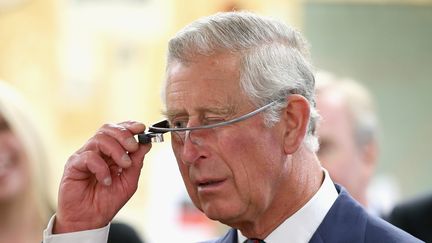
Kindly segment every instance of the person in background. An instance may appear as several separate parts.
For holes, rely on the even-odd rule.
[[[29,105],[19,93],[4,81],[0,81],[0,220],[0,243],[26,243],[41,242],[43,229],[54,212],[49,196],[48,177],[49,157],[47,153],[46,144],[42,138],[41,133],[33,117],[32,110]],[[122,223],[112,223],[107,243],[143,243],[132,227]]]
[[[396,205],[389,215],[387,219],[389,222],[398,227],[426,242],[432,242],[432,194],[428,193],[408,200],[403,202]]]
[[[314,77],[306,43],[300,33],[279,21],[246,12],[232,12],[217,14],[199,19],[178,32],[169,42],[164,95],[166,121],[158,124],[154,131],[170,131],[172,148],[187,191],[194,204],[209,217],[231,227],[225,236],[211,242],[240,243],[245,242],[420,242],[409,234],[376,217],[370,215],[341,187],[333,183],[328,173],[321,165],[316,155],[318,144],[315,132],[318,115],[315,108]],[[150,151],[151,145],[143,138],[140,145],[133,136],[143,133],[146,125],[133,121],[126,121],[116,124],[105,124],[77,151],[67,160],[59,191],[58,209],[44,233],[44,243],[75,242],[79,239],[95,243],[105,242],[110,222],[123,205],[129,200],[136,190],[145,155]]]
[[[134,228],[133,228],[127,224],[120,222],[113,222],[110,226],[107,243],[144,243],[144,240],[137,233]]]
[[[367,197],[367,193],[368,187],[376,167],[379,149],[378,146],[378,121],[375,106],[371,95],[367,89],[359,83],[351,79],[338,78],[334,74],[323,71],[318,71],[315,76],[316,84],[316,89],[317,109],[322,119],[317,128],[317,133],[320,145],[317,155],[322,164],[328,171],[333,181],[345,187],[352,196],[366,208],[372,209]]]
[[[321,116],[321,120],[317,129],[320,145],[318,156],[322,164],[328,171],[333,180],[346,188],[354,198],[367,208],[370,213],[379,215],[394,225],[427,242],[432,242],[432,194],[424,195],[417,198],[408,200],[396,205],[389,215],[387,210],[382,208],[380,202],[368,200],[367,191],[376,166],[378,154],[378,121],[375,106],[370,92],[362,85],[354,80],[339,78],[330,72],[320,71],[315,75],[316,81],[317,108]]]
[[[48,158],[46,152],[43,148],[41,137],[37,130],[27,105],[17,92],[4,82],[0,80],[0,242],[5,243],[21,243],[40,242],[42,239],[42,232],[50,216],[54,212],[48,195],[46,175]]]

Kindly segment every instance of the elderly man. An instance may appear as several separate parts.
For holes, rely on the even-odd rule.
[[[169,43],[168,59],[164,96],[167,120],[152,127],[153,132],[171,131],[172,147],[182,176],[188,192],[194,204],[210,218],[221,222],[231,227],[227,234],[215,242],[324,242],[418,242],[415,238],[383,221],[368,215],[340,186],[334,185],[328,174],[321,166],[315,154],[318,144],[314,133],[317,116],[314,105],[314,79],[308,59],[306,44],[299,33],[280,22],[248,13],[220,13],[194,22],[179,32]],[[71,241],[104,242],[110,221],[136,190],[138,179],[145,155],[151,148],[150,144],[138,144],[133,136],[144,131],[144,124],[129,121],[114,125],[103,125],[91,139],[68,160],[60,186],[57,213],[44,233],[45,242],[66,242]]]
[[[333,181],[345,187],[352,196],[366,208],[370,207],[367,197],[367,188],[375,170],[378,153],[378,143],[377,139],[378,129],[378,124],[374,104],[371,96],[367,90],[355,80],[339,78],[330,73],[324,71],[320,71],[315,75],[316,83],[316,92],[317,108],[322,119],[317,127],[317,132],[320,144],[320,148],[317,154],[319,159],[323,165],[328,171]]]

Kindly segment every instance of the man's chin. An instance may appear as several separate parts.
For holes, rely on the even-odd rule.
[[[203,205],[201,210],[209,219],[218,221],[225,224],[230,225],[231,222],[239,216],[239,210],[234,210],[234,208],[232,207],[224,207],[220,205],[215,205],[215,203],[213,203],[209,204]]]

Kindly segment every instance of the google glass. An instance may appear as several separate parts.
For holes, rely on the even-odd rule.
[[[278,100],[269,103],[251,112],[236,118],[230,120],[217,123],[213,124],[199,126],[193,127],[171,127],[168,120],[164,120],[154,124],[149,127],[148,131],[140,134],[138,134],[138,139],[139,143],[143,144],[147,144],[153,142],[164,142],[163,134],[167,132],[174,132],[180,134],[184,137],[184,135],[187,131],[191,131],[207,129],[215,128],[230,125],[247,119],[267,109],[272,106],[278,102]]]

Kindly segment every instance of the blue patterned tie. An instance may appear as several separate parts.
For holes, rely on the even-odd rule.
[[[252,238],[253,239],[248,239],[243,242],[245,243],[265,243],[265,241],[260,239]]]

